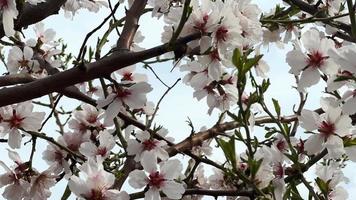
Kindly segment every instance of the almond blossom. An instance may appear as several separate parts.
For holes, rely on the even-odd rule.
[[[297,43],[295,49],[287,53],[286,61],[291,67],[289,72],[297,76],[301,76],[298,84],[298,88],[301,92],[306,88],[318,83],[320,79],[320,76],[324,74],[328,75],[332,75],[337,73],[338,67],[332,59],[328,56],[328,51],[334,48],[334,42],[330,39],[325,38],[320,36],[320,32],[315,29],[311,29],[302,34],[301,41],[307,52],[303,52]]]
[[[145,105],[147,101],[146,94],[152,90],[152,88],[148,83],[144,82],[140,82],[135,84],[128,88],[118,88],[110,94],[108,95],[106,99],[99,99],[97,103],[99,108],[102,108],[108,105],[107,110],[106,108],[104,123],[106,124],[111,122],[117,114],[121,111],[125,111],[124,106],[125,105],[126,105],[133,109],[140,109],[145,106]]]
[[[325,183],[327,183],[327,191],[328,199],[333,200],[349,199],[348,198],[348,194],[346,190],[342,187],[340,183],[348,181],[349,180],[345,177],[344,177],[343,173],[336,163],[330,163],[332,164],[326,166],[324,165],[317,164],[316,167],[316,175]]]
[[[88,158],[95,159],[103,159],[103,160],[109,156],[110,155],[110,151],[114,148],[115,144],[115,140],[113,136],[107,131],[103,131],[99,133],[99,146],[97,146],[92,142],[86,142],[82,143],[78,151]]]
[[[160,170],[157,169],[157,161],[156,157],[153,153],[149,152],[144,154],[141,161],[144,171],[140,170],[136,170],[132,171],[129,175],[129,183],[133,188],[138,189],[148,186],[149,190],[145,192],[145,200],[161,200],[160,193],[158,192],[162,191],[168,198],[173,199],[181,199],[183,194],[185,190],[182,184],[175,181],[174,180],[178,178],[182,169],[182,165],[178,159],[170,160],[160,163]]]
[[[3,128],[0,133],[0,136],[3,137],[8,134],[8,143],[11,148],[20,148],[22,139],[21,132],[23,132],[19,130],[23,129],[27,131],[37,131],[41,127],[41,123],[44,118],[45,114],[44,112],[33,112],[33,104],[30,102],[25,102],[10,106],[5,107],[3,112],[1,116],[1,122],[0,124]]]
[[[135,161],[141,161],[143,158],[143,154],[148,151],[149,152],[153,153],[154,155],[162,160],[167,160],[169,157],[168,153],[162,148],[167,144],[165,141],[152,138],[151,137],[150,133],[146,131],[141,131],[136,134],[136,136],[137,140],[133,139],[129,139],[128,141],[128,145],[127,150],[128,155],[135,155]]]
[[[34,55],[32,48],[25,46],[22,51],[19,47],[15,46],[10,50],[8,57],[8,61],[7,64],[8,70],[11,74],[22,73],[34,73],[40,71],[38,61],[33,59],[33,55]]]
[[[0,175],[0,188],[6,186],[2,195],[5,199],[14,200],[20,200],[25,196],[28,194],[27,188],[31,185],[28,182],[23,179],[22,179],[24,171],[28,168],[27,164],[25,163],[21,160],[19,155],[14,151],[8,150],[8,157],[15,162],[15,166],[13,166],[11,170],[3,161],[0,161],[0,164],[6,172],[5,173]]]
[[[306,142],[304,147],[308,154],[313,155],[321,152],[325,147],[328,151],[328,153],[331,158],[338,158],[345,153],[344,148],[342,137],[346,136],[350,133],[351,123],[351,118],[347,115],[342,114],[341,108],[329,106],[324,113],[320,115],[313,111],[307,110],[306,109],[302,110],[301,115],[299,119],[301,123],[301,127],[308,131],[313,131],[317,130],[319,133],[314,134],[308,138]]]
[[[115,189],[111,189],[115,181],[115,176],[112,174],[104,170],[101,162],[97,163],[93,160],[90,159],[78,168],[80,169],[79,177],[74,175],[70,179],[68,184],[71,191],[81,200],[90,200],[94,199],[107,200],[129,200],[129,195],[125,192],[121,192]]]

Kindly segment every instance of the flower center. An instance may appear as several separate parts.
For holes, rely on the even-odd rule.
[[[283,151],[286,149],[286,144],[284,140],[279,140],[276,145],[277,149],[282,152]]]
[[[330,123],[326,121],[323,121],[319,127],[318,131],[326,137],[326,138],[333,134],[335,130],[335,128],[334,124]]]
[[[228,29],[224,28],[226,27],[221,26],[221,28],[220,26],[216,32],[216,38],[219,43],[219,41],[223,41],[225,42],[227,38]]]
[[[103,157],[106,155],[107,151],[108,150],[104,147],[100,148],[98,148],[97,153],[97,155],[101,155]]]
[[[132,94],[131,91],[130,91],[127,89],[121,89],[117,91],[117,97],[121,98],[126,97]]]
[[[217,61],[215,60],[220,61],[221,61],[221,59],[219,55],[219,53],[217,49],[213,49],[215,50],[211,51],[209,55],[211,60],[213,61]]]
[[[133,81],[133,78],[132,73],[128,72],[129,73],[124,73],[122,79],[122,81]]]
[[[3,8],[8,6],[8,4],[7,0],[0,0],[0,8]]]
[[[85,197],[86,200],[103,200],[107,199],[105,197],[100,190],[98,190],[92,189],[90,195],[86,196]]]
[[[93,115],[93,114],[89,116],[88,116],[87,120],[89,123],[94,124],[97,120],[97,115]]]
[[[144,150],[150,151],[150,150],[154,149],[157,145],[157,141],[153,140],[147,140],[141,143],[144,145]]]
[[[207,32],[206,31],[206,27],[205,27],[209,18],[209,15],[205,14],[202,19],[204,20],[202,21],[197,21],[195,24],[194,28],[195,28],[199,30],[203,33]]]
[[[308,54],[308,66],[314,67],[318,68],[323,65],[327,57],[324,56],[318,51],[314,52],[310,53],[312,54]]]
[[[165,180],[163,176],[164,175],[162,175],[157,171],[158,172],[151,173],[148,178],[149,178],[149,186],[150,186],[158,188],[162,187]]]
[[[281,163],[278,163],[278,164],[274,166],[274,174],[276,178],[280,179],[284,177],[284,169]]]
[[[22,117],[16,114],[16,110],[13,110],[13,115],[11,119],[7,120],[6,120],[10,125],[11,128],[19,128],[22,122],[25,118],[26,117]]]

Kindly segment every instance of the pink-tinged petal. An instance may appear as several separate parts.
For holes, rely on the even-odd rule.
[[[88,157],[94,157],[96,154],[97,150],[97,146],[91,142],[85,142],[80,145],[79,152],[85,156]]]
[[[149,93],[153,88],[150,86],[151,85],[145,82],[139,82],[141,83],[137,83],[130,87],[129,90],[133,92],[135,94]]]
[[[162,188],[163,193],[167,195],[168,198],[173,199],[181,199],[182,197],[182,195],[185,191],[183,184],[172,181],[166,181],[163,187]]]
[[[313,50],[318,50],[318,49],[320,46],[320,34],[318,30],[314,29],[311,29],[302,34],[301,39],[302,42],[304,47],[310,52],[315,51]]]
[[[355,146],[351,146],[345,147],[345,150],[346,154],[351,161],[356,162],[356,146],[354,145]]]
[[[155,188],[151,188],[145,193],[145,197],[144,200],[161,200],[160,193],[159,195],[159,190]]]
[[[20,132],[16,129],[12,129],[9,134],[9,136],[8,143],[11,148],[20,148],[21,146],[22,137]]]
[[[130,155],[136,155],[135,157],[135,161],[139,161],[141,158],[141,154],[143,150],[143,145],[135,140],[133,139],[129,139],[128,141],[127,154]]]
[[[311,136],[307,139],[307,140],[304,145],[304,149],[307,151],[308,155],[314,155],[322,151],[323,147],[323,142],[324,138],[319,134],[315,134]]]
[[[301,116],[299,116],[299,120],[301,124],[300,124],[305,130],[310,131],[316,130],[318,128],[319,120],[319,116],[316,112],[309,110],[303,109],[301,113]]]
[[[206,86],[210,81],[211,83],[211,79],[207,76],[206,72],[200,72],[196,74],[191,78],[190,83],[191,86],[196,89],[201,89]]]
[[[222,69],[219,63],[219,62],[214,61],[211,63],[210,64],[208,68],[208,73],[209,77],[213,80],[220,80],[222,73]]]
[[[153,173],[157,171],[157,157],[153,152],[149,151],[145,151],[142,155],[141,162],[141,164],[146,172],[151,173]]]
[[[20,157],[18,153],[9,149],[7,149],[9,158],[15,162],[15,163],[19,164],[23,163],[23,162]]]
[[[69,189],[75,194],[80,197],[81,197],[81,195],[89,194],[90,190],[90,188],[88,188],[85,182],[78,177],[73,175],[68,182]]]
[[[339,67],[334,61],[330,59],[326,59],[323,64],[324,65],[320,66],[320,70],[324,73],[328,75],[333,75],[337,74]]]
[[[338,120],[341,115],[341,110],[342,112],[341,108],[337,107],[328,106],[328,107],[325,114],[323,114],[328,122],[335,124]]]
[[[9,59],[15,61],[17,61],[22,60],[23,56],[23,52],[22,51],[19,47],[15,46],[14,47],[13,46],[11,50],[10,48],[9,55]]]
[[[320,75],[319,70],[313,67],[307,67],[302,73],[299,82],[298,87],[303,89],[307,87],[309,87],[318,83],[320,79]]]
[[[105,191],[104,195],[106,199],[107,200],[130,200],[130,196],[126,193],[128,192],[122,191],[121,192],[119,191],[114,189],[110,189],[110,190]]]
[[[9,9],[3,9],[2,18],[3,18],[2,23],[3,21],[3,26],[5,34],[5,35],[9,37],[14,35],[15,34],[14,25],[14,18],[16,18],[18,14],[17,11],[15,13],[13,10]],[[15,9],[16,11],[16,8]]]
[[[146,140],[150,139],[150,133],[149,133],[146,131],[141,131],[136,134],[136,138],[142,142]]]
[[[104,124],[112,124],[112,121],[117,115],[120,111],[123,106],[122,105],[121,101],[120,101],[116,99],[110,104],[109,105],[107,109],[106,108],[105,115]]]
[[[180,174],[183,168],[183,167],[180,161],[176,159],[172,160],[169,160],[165,162],[161,168],[161,174],[163,174],[166,180],[172,180],[178,177]]]
[[[128,183],[135,189],[139,189],[145,187],[148,183],[148,179],[144,171],[140,170],[134,170],[129,174],[129,178]]]
[[[333,135],[330,135],[325,143],[325,147],[327,148],[329,157],[331,158],[335,158],[336,159],[341,157],[345,152],[344,148],[343,141],[340,137]]]
[[[99,99],[97,102],[97,106],[98,108],[102,108],[108,105],[116,98],[116,94],[112,93],[113,94],[109,94],[106,99]]]
[[[31,60],[33,56],[33,52],[32,48],[25,46],[23,50],[23,55],[25,60]]]
[[[335,130],[336,134],[342,137],[345,136],[349,135],[351,131],[352,125],[352,119],[347,115],[343,115],[339,117],[338,120],[335,125]]]
[[[356,113],[356,98],[354,98],[356,97],[352,98],[345,102],[342,107],[342,110],[344,114],[351,115]]]
[[[160,158],[162,160],[167,160],[169,157],[169,155],[167,151],[160,147],[156,147],[155,150],[156,148],[155,152],[158,158]]]
[[[293,50],[289,52],[288,52],[286,56],[286,61],[291,67],[289,73],[291,73],[295,75],[299,75],[302,70],[307,66],[307,59],[306,55],[299,50]]]
[[[207,36],[203,36],[202,38],[201,36],[200,43],[200,53],[204,53],[211,47],[212,39],[211,37]]]
[[[147,101],[146,95],[141,93],[134,94],[133,92],[133,94],[128,96],[129,97],[124,98],[124,103],[128,105],[130,108],[135,109],[140,109],[144,107]]]

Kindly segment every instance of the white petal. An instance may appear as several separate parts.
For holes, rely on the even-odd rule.
[[[11,148],[20,148],[21,146],[22,137],[20,132],[16,129],[14,129],[10,131],[9,136],[8,143]]]
[[[299,82],[298,87],[300,88],[304,88],[309,87],[318,83],[320,79],[320,75],[319,70],[313,67],[307,67],[302,73]]]
[[[308,155],[313,155],[319,153],[323,148],[323,139],[325,139],[318,134],[313,134],[315,135],[310,136],[307,140],[304,145],[306,152],[307,150]]]
[[[142,156],[141,161],[141,163],[145,171],[149,173],[153,173],[157,171],[157,156],[152,152],[145,151]]]
[[[147,185],[148,178],[147,177],[144,171],[140,170],[134,170],[129,174],[129,178],[128,182],[130,185],[131,186],[136,189],[139,189]]]
[[[180,174],[183,168],[181,162],[179,160],[175,159],[173,160],[169,160],[165,162],[161,168],[161,173],[164,175],[165,179],[172,180],[178,177]]]
[[[163,187],[162,188],[163,193],[167,195],[168,198],[173,199],[180,199],[182,198],[182,194],[186,191],[181,183],[177,183],[173,181],[166,181]]]

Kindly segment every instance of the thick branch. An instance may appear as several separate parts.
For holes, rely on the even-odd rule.
[[[139,52],[135,52],[115,53],[98,61],[88,64],[83,67],[76,67],[36,81],[22,85],[9,88],[0,89],[0,107],[3,106],[21,102],[28,100],[34,99],[53,92],[58,92],[65,88],[73,85],[79,83],[110,75],[113,72],[117,70],[144,60],[158,56],[170,51],[167,43],[159,46]],[[200,33],[197,33],[178,39],[176,44],[175,49],[183,48],[185,44],[193,40],[200,38]]]
[[[15,30],[21,30],[21,28],[26,27],[32,24],[34,24],[40,21],[41,21],[51,15],[58,14],[58,10],[59,11],[61,6],[67,1],[65,0],[46,0],[45,2],[37,4],[38,5],[32,5],[28,3],[25,3],[24,7],[18,18],[15,22]],[[0,37],[1,39],[5,35],[2,23],[1,22],[0,31]]]
[[[131,7],[130,8],[126,13],[126,20],[123,29],[122,33],[117,43],[117,48],[120,49],[124,49],[129,50],[129,49],[139,26],[138,23],[139,19],[143,12],[147,2],[147,0],[135,0]]]

